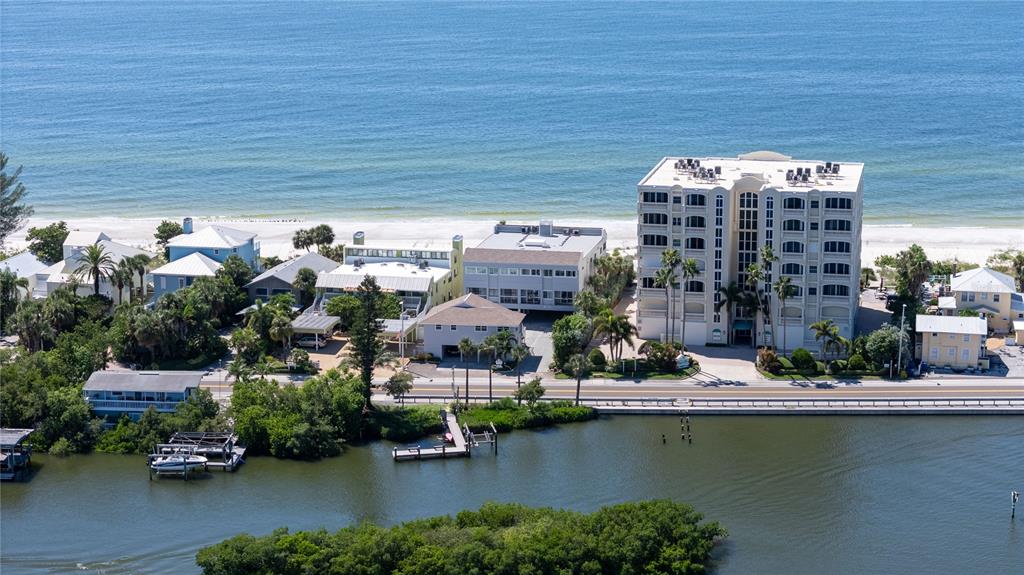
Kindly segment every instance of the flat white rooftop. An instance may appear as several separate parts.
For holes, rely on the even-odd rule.
[[[809,191],[813,189],[835,192],[857,192],[862,175],[864,163],[840,162],[821,160],[799,160],[773,152],[753,152],[733,158],[709,157],[666,157],[639,182],[638,186],[665,187],[680,186],[685,189],[712,189],[717,187],[730,188],[735,181],[747,176],[752,176],[763,180],[766,186],[785,191]],[[677,161],[688,159],[700,161],[700,168],[711,169],[719,168],[720,173],[711,177],[699,177],[699,171],[676,168]],[[809,170],[810,175],[808,182],[787,180],[787,172]],[[819,174],[817,168],[826,164],[839,165],[838,174]]]
[[[380,262],[359,265],[344,264],[327,273],[319,273],[315,287],[348,290],[355,290],[367,275],[374,276],[379,286],[386,291],[403,291],[426,292],[433,281],[439,281],[452,271],[448,269],[430,266],[425,267],[403,262]]]

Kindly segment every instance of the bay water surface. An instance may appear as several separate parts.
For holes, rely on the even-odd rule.
[[[811,575],[834,573],[1016,574],[1024,572],[1024,509],[1010,519],[1010,489],[1024,489],[1024,418],[1008,416],[692,417],[693,445],[678,441],[679,419],[671,416],[606,416],[595,422],[569,425],[541,431],[519,431],[501,435],[498,456],[480,452],[469,459],[394,463],[386,441],[349,449],[340,457],[312,463],[253,457],[234,474],[215,472],[189,483],[176,479],[149,480],[144,456],[87,455],[64,458],[37,456],[38,470],[28,483],[2,485],[0,532],[4,575],[82,572],[102,574],[196,573],[195,550],[241,532],[263,535],[279,527],[334,530],[359,521],[390,523],[472,509],[489,500],[590,511],[604,505],[637,499],[670,498],[689,503],[731,532],[717,551],[714,573]]]

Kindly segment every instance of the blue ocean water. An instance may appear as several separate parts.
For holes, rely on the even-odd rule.
[[[21,165],[39,216],[144,215],[265,215],[311,217],[530,216],[626,218],[635,213],[635,183],[664,155],[729,155],[766,148],[810,159],[864,161],[867,223],[912,223],[920,225],[1021,225],[1024,213],[1024,5],[1017,3],[874,3],[438,2],[4,2],[0,2],[0,133],[3,150]]]

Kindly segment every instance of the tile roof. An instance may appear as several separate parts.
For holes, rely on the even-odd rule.
[[[256,236],[257,234],[217,225],[210,225],[194,233],[178,235],[170,240],[167,245],[177,247],[210,248],[234,248],[243,245]]]
[[[988,268],[978,268],[962,272],[953,276],[951,280],[951,288],[953,292],[967,291],[996,293],[1013,293],[1015,289],[1014,279],[1010,276]]]
[[[522,324],[525,314],[511,310],[499,304],[488,300],[476,294],[468,294],[432,308],[419,322],[423,324],[438,324],[443,325],[516,327]]]
[[[214,276],[217,270],[221,269],[222,264],[198,252],[195,252],[183,258],[181,258],[151,271],[151,275],[167,275],[192,277],[207,276]]]
[[[956,334],[979,335],[987,335],[987,321],[978,317],[944,316],[937,316],[918,314],[916,318],[916,331],[920,333],[925,332],[948,333]]]

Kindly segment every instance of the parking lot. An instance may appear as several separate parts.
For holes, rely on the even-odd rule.
[[[1008,377],[1024,378],[1024,346],[1003,346],[993,351],[990,351],[990,356],[992,367],[992,375]]]

